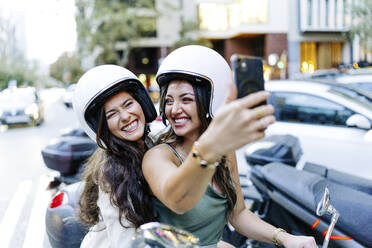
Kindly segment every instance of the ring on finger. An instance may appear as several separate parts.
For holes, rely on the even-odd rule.
[[[257,118],[260,119],[263,117],[264,117],[264,115],[263,111],[258,111],[257,114]]]

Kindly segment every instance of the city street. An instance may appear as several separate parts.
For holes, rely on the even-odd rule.
[[[80,238],[84,233],[72,215],[82,191],[70,190],[83,174],[99,185],[100,191],[111,192],[110,201],[120,209],[118,218],[124,217],[137,226],[147,220],[145,210],[137,211],[138,205],[149,202],[140,190],[151,191],[165,206],[155,204],[154,209],[159,222],[175,226],[195,234],[202,247],[217,244],[221,239],[239,248],[264,246],[252,239],[271,241],[275,245],[295,244],[306,247],[307,238],[278,237],[282,231],[303,236],[313,236],[318,247],[330,237],[329,247],[372,247],[372,33],[367,23],[372,23],[372,1],[340,0],[241,0],[233,1],[193,0],[93,1],[73,0],[0,0],[0,248],[52,248],[48,238],[49,233],[53,246],[80,246]],[[105,200],[87,186],[85,203],[81,207],[82,217],[90,224],[96,223],[97,209],[109,234],[100,233],[84,244],[88,247],[109,243],[113,246],[123,246],[121,227],[112,221],[111,211]],[[155,143],[166,142],[186,162],[179,165],[171,150],[155,149],[148,153],[143,166],[150,185],[142,185],[141,165],[134,147],[143,147],[142,126]],[[247,214],[235,216],[231,184],[237,188],[237,170],[241,185],[236,198],[239,206],[243,196],[246,205],[254,214],[278,229],[264,228]],[[85,137],[65,137],[92,135],[88,127],[94,128],[106,151],[87,160],[96,149],[96,143]],[[221,109],[221,103],[228,92],[227,83],[235,83],[239,99]],[[233,217],[231,222],[236,232],[243,230],[248,240],[238,239],[236,233],[223,228],[223,215]],[[214,169],[225,160],[228,167],[219,167],[211,182],[207,174],[199,171],[199,165]],[[216,118],[205,134],[201,133],[210,117]],[[237,168],[229,153],[236,147]],[[208,190],[202,195],[208,181],[218,191]],[[79,114],[79,122],[71,106],[75,93],[75,108]],[[258,91],[266,91],[267,99],[260,94],[252,95]],[[222,162],[209,165],[219,156]],[[153,101],[157,115],[148,105]],[[146,99],[142,85],[152,100]],[[85,174],[80,173],[89,165]],[[160,116],[159,103],[163,108]]]
[[[46,207],[51,197],[51,193],[45,190],[47,184],[53,174],[44,164],[41,154],[41,149],[45,146],[64,129],[75,127],[77,123],[72,109],[67,109],[62,103],[60,99],[60,93],[54,94],[53,91],[45,91],[42,95],[45,106],[45,122],[39,127],[20,126],[8,128],[5,126],[0,126],[0,149],[1,153],[0,166],[0,240],[2,247],[8,247],[7,244],[11,247],[50,247],[45,234],[45,213]]]

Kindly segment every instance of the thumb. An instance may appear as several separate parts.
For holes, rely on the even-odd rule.
[[[228,84],[228,90],[225,96],[224,103],[225,104],[229,103],[237,99],[237,88],[235,84],[231,82],[231,83]]]

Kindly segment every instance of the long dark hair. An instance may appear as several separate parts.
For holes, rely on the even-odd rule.
[[[99,188],[110,195],[110,201],[112,205],[118,207],[120,224],[125,227],[122,221],[123,216],[136,227],[147,222],[154,221],[153,211],[151,197],[151,190],[144,177],[142,172],[141,165],[144,153],[147,149],[146,142],[137,142],[120,139],[113,135],[108,129],[106,117],[103,105],[98,112],[99,120],[97,135],[97,139],[98,149],[88,162],[89,166],[84,173],[84,177],[86,184],[82,195],[79,202],[80,208],[79,216],[83,223],[91,226],[99,222],[99,209],[97,204]],[[143,138],[145,139],[149,131],[147,124]]]
[[[219,166],[218,166],[212,179],[212,182],[216,184],[226,195],[228,201],[227,218],[229,217],[234,208],[236,203],[237,197],[235,189],[228,166],[224,166],[228,163],[226,156],[223,156]],[[207,129],[212,119],[208,114],[209,105],[211,93],[210,87],[209,83],[205,82],[201,83],[202,82],[195,83],[185,80],[191,84],[193,88],[195,96],[197,108],[198,116],[201,122],[201,125],[199,131],[200,135]],[[172,143],[181,144],[183,141],[183,137],[177,136],[171,127],[168,131],[161,135],[159,137],[156,143]],[[169,84],[169,83],[162,86],[160,92],[160,108],[163,118],[165,118],[165,100]]]

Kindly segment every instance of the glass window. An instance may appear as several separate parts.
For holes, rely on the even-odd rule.
[[[328,26],[329,24],[329,0],[325,0],[325,26]]]
[[[352,83],[352,85],[356,85],[355,86],[363,89],[370,92],[371,94],[372,92],[372,82],[360,82],[356,83]]]
[[[307,2],[309,3],[307,5],[308,9],[307,7],[308,11],[307,15],[308,19],[307,17],[308,21],[308,26],[312,26],[312,0],[308,0]]]
[[[137,17],[137,20],[138,30],[141,37],[155,37],[157,36],[156,23],[156,17]]]
[[[341,126],[346,126],[346,121],[354,112],[339,104],[335,103],[323,98],[307,94],[286,92],[284,93],[273,93],[273,99],[276,110],[276,116],[279,121],[296,122],[312,124],[332,125]]]
[[[128,4],[129,6],[139,8],[155,8],[155,0],[142,1],[128,0],[121,0],[121,2],[124,2]]]
[[[345,27],[349,25],[350,25],[351,21],[350,7],[348,1],[349,0],[343,0],[343,13],[344,19],[343,26]]]
[[[301,42],[300,45],[300,60],[301,72],[308,73],[313,73],[316,71],[317,67],[317,44],[314,42]]]
[[[335,0],[334,5],[334,22],[336,27],[339,27],[338,18],[339,13],[338,12],[338,0]]]

